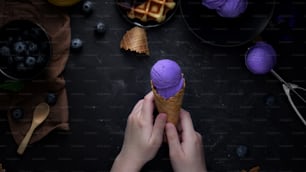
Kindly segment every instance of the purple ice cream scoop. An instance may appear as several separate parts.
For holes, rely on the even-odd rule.
[[[247,53],[245,58],[245,62],[246,66],[250,72],[251,71],[254,74],[265,74],[272,70],[276,63],[276,53],[272,46],[271,45],[261,41],[259,42],[257,42],[254,46],[250,47],[250,48]]]
[[[166,99],[167,99],[173,96],[183,87],[184,81],[184,80],[180,66],[174,61],[168,59],[164,59],[156,62],[153,66],[151,70],[151,79],[153,84],[156,89],[157,93]]]
[[[217,9],[221,7],[219,6],[221,6],[227,1],[225,0],[202,0],[202,5],[203,5],[210,9]]]
[[[220,16],[228,18],[234,18],[238,16],[246,10],[248,4],[248,0],[226,0],[226,2],[221,6],[217,10],[217,12]]]

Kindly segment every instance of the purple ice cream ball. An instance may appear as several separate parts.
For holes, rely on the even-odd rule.
[[[228,18],[234,18],[238,16],[246,10],[248,4],[248,0],[226,0],[226,2],[221,6],[217,10],[217,12],[220,16]]]
[[[250,47],[246,55],[245,60],[246,67],[247,67],[249,71],[250,71],[254,74],[265,74],[272,70],[276,63],[276,53],[272,46],[271,45],[261,41],[259,42],[257,42],[254,46]]]
[[[182,72],[180,67],[175,61],[167,59],[163,59],[156,62],[153,66],[150,73],[152,82],[158,94],[167,99],[173,96],[182,88],[184,83],[184,79],[182,75]]]
[[[202,0],[202,5],[203,5],[210,9],[217,9],[224,4],[226,0]]]

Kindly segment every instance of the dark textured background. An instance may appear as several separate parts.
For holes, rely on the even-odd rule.
[[[244,64],[244,54],[252,42],[242,46],[231,48],[219,48],[202,43],[187,29],[180,11],[167,23],[157,28],[148,29],[147,32],[151,57],[144,57],[123,53],[118,46],[123,35],[132,25],[127,22],[119,15],[113,0],[96,1],[94,12],[91,16],[86,17],[82,15],[77,6],[70,10],[71,16],[72,37],[79,37],[85,42],[82,52],[72,53],[64,73],[67,83],[69,103],[71,131],[65,132],[55,131],[42,140],[30,146],[22,157],[16,155],[17,146],[10,133],[7,121],[4,115],[0,115],[0,162],[4,165],[8,172],[21,171],[55,171],[67,172],[72,171],[109,171],[113,161],[121,147],[127,117],[134,104],[150,90],[149,79],[150,68],[159,59],[168,58],[177,61],[183,70],[187,83],[183,106],[186,110],[190,111],[197,131],[203,135],[206,160],[209,171],[239,171],[259,165],[263,171],[306,171],[306,135],[305,128],[294,112],[284,94],[280,83],[270,74],[259,76],[252,75],[246,68]],[[286,16],[293,10],[300,15],[292,31],[279,29],[275,16],[262,35],[264,39],[273,45],[278,53],[278,63],[275,70],[288,81],[306,87],[305,39],[305,1],[295,1],[292,6],[283,5],[284,9],[280,10],[281,4],[278,5],[275,15],[282,13]],[[167,150],[167,145],[163,145],[156,158],[144,167],[143,171],[159,172],[166,171],[171,171]],[[93,28],[98,20],[107,24],[107,33],[102,37],[98,38],[94,36]],[[249,154],[244,158],[238,158],[235,152],[237,145],[247,145]],[[300,106],[304,115],[306,106]]]

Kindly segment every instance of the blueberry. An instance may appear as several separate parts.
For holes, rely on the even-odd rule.
[[[92,13],[93,9],[93,3],[90,1],[85,1],[82,6],[82,10],[85,14],[89,14]]]
[[[57,95],[54,93],[48,93],[46,97],[46,103],[48,103],[50,105],[55,105],[57,101]]]
[[[36,61],[36,59],[34,57],[30,56],[26,58],[25,63],[27,66],[31,67],[35,65]]]
[[[29,42],[28,45],[28,49],[30,52],[34,52],[37,51],[38,47],[36,46],[38,45],[32,42]]]
[[[25,46],[24,42],[19,41],[14,44],[14,49],[16,53],[20,54],[24,52],[26,48],[26,44]]]
[[[73,40],[72,38],[71,44],[71,48],[75,50],[78,50],[82,48],[83,44],[82,40],[78,38],[74,38]]]
[[[19,120],[23,118],[24,114],[24,110],[21,108],[15,108],[11,110],[11,117],[15,120]]]
[[[248,150],[247,146],[243,145],[239,145],[236,149],[236,153],[239,158],[241,158],[245,157],[248,151]]]
[[[5,46],[4,46],[2,47],[1,47],[0,51],[0,55],[6,57],[10,56],[10,51],[9,47]]]
[[[98,22],[95,28],[95,32],[98,34],[104,34],[106,31],[106,27],[104,23],[100,22]]]

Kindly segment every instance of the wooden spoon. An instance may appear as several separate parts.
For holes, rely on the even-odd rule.
[[[49,113],[50,109],[48,104],[46,103],[39,103],[41,104],[37,105],[34,111],[33,118],[31,126],[26,135],[20,144],[18,148],[17,153],[21,155],[25,150],[35,129],[46,119]]]

